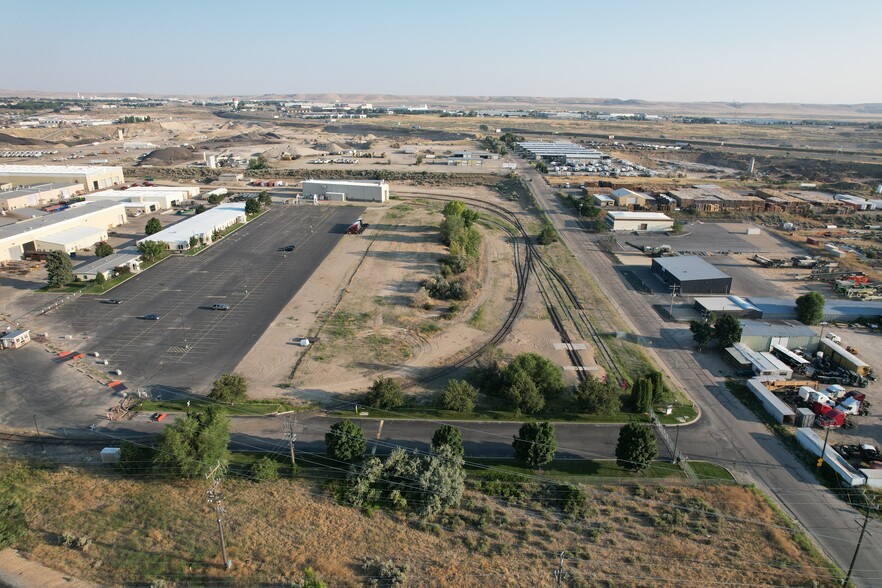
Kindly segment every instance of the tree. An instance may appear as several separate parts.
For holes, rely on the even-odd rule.
[[[251,215],[257,214],[261,208],[260,202],[255,198],[250,198],[246,200],[245,206],[245,210],[246,214]]]
[[[632,388],[631,395],[631,402],[633,410],[638,413],[649,412],[652,410],[653,389],[651,381],[645,377],[641,377],[637,379]]]
[[[266,455],[253,463],[250,469],[250,475],[253,480],[259,482],[270,481],[278,479],[280,463]]]
[[[806,325],[814,325],[821,321],[825,304],[825,300],[822,294],[815,292],[810,292],[801,296],[796,299],[796,311],[798,319]]]
[[[554,426],[549,422],[531,422],[523,424],[520,428],[518,435],[514,437],[513,445],[516,461],[537,468],[553,460],[557,445]]]
[[[106,280],[106,279],[103,273],[99,272],[98,271],[94,280],[94,284],[101,285],[105,284]]]
[[[658,371],[652,371],[646,376],[652,384],[652,398],[654,402],[660,402],[667,396],[667,388],[664,381],[664,376],[662,372]]]
[[[189,246],[191,249],[196,247],[198,244],[198,239],[195,235],[190,237],[189,242]]]
[[[672,225],[672,230],[671,230],[673,234],[682,234],[684,230],[684,224],[682,221],[678,220],[674,220],[674,221]]]
[[[445,409],[461,412],[473,412],[478,392],[476,388],[469,383],[463,380],[450,380],[441,394],[440,399],[441,406]]]
[[[209,204],[216,205],[221,203],[227,196],[220,194],[210,194],[207,199]]]
[[[462,217],[464,213],[467,209],[465,205],[461,202],[456,200],[452,200],[447,203],[442,210],[442,214],[445,218],[456,217]]]
[[[693,338],[699,350],[702,351],[706,348],[709,342],[713,339],[714,333],[714,328],[709,322],[693,320],[690,323],[690,330],[693,334]]]
[[[604,233],[608,231],[609,227],[604,219],[597,219],[593,224],[593,228],[594,232],[599,233]]]
[[[272,198],[268,191],[261,191],[258,197],[259,202],[263,207],[268,208],[272,205]]]
[[[145,228],[145,234],[148,236],[158,233],[162,230],[162,225],[159,219],[154,217],[147,221]]]
[[[464,450],[461,432],[457,427],[445,424],[438,428],[435,432],[432,438],[431,445],[433,453],[439,453],[442,447],[446,447],[455,456],[462,458],[464,454]]]
[[[247,401],[247,383],[243,374],[233,373],[228,373],[220,376],[214,383],[211,391],[208,396],[212,399],[220,402],[232,404],[241,403]]]
[[[15,547],[25,536],[28,529],[26,517],[24,510],[21,503],[18,499],[3,495],[0,499],[0,550],[10,547]]]
[[[327,454],[334,459],[347,462],[354,462],[361,459],[366,449],[366,443],[362,429],[355,423],[350,420],[343,420],[332,425],[329,432],[325,434],[325,439]]]
[[[590,376],[577,385],[573,392],[573,402],[576,412],[603,415],[611,415],[621,411],[621,397],[619,389],[613,383],[603,382]]]
[[[48,275],[48,285],[51,287],[61,287],[74,280],[71,258],[65,251],[53,251],[48,254],[46,262],[46,267]]]
[[[563,377],[561,368],[551,361],[535,353],[523,353],[515,357],[506,370],[518,369],[523,370],[530,378],[542,396],[548,399],[556,397],[563,388]]]
[[[376,408],[383,409],[392,409],[400,407],[404,405],[404,399],[403,390],[400,383],[397,379],[381,377],[375,381],[369,389],[367,396],[368,404]]]
[[[96,256],[100,258],[106,257],[113,254],[113,247],[108,243],[104,241],[95,244],[94,248]]]
[[[537,238],[538,243],[542,245],[548,245],[557,241],[558,240],[558,236],[557,232],[554,228],[550,222],[545,222]]]
[[[424,159],[424,155],[420,154],[416,156],[415,161],[415,165],[419,166],[423,163]]]
[[[200,204],[195,207],[195,209],[194,213],[197,215],[202,213],[206,211],[207,207],[203,204]]]
[[[264,169],[268,167],[268,163],[266,157],[261,154],[256,158],[249,159],[248,166],[248,170],[257,170]]]
[[[155,455],[155,450],[151,447],[139,444],[135,444],[129,441],[125,441],[121,444],[118,466],[123,473],[130,475],[141,477],[149,470]]]
[[[514,368],[510,367],[506,370],[506,385],[503,391],[503,395],[509,403],[512,409],[519,413],[532,414],[541,411],[545,405],[545,400],[535,384],[528,374],[519,367],[515,366]]]
[[[740,341],[742,334],[742,328],[739,319],[731,315],[725,314],[717,318],[714,324],[714,333],[718,343],[723,349],[731,346],[736,342]]]
[[[209,406],[204,412],[198,413],[191,412],[174,423],[166,426],[160,434],[153,463],[157,472],[163,475],[204,476],[219,464],[224,467],[229,460],[230,418],[216,406]]]
[[[547,174],[548,170],[547,166],[544,161],[536,161],[534,164],[535,169],[541,173],[543,174]]]
[[[304,580],[299,584],[300,588],[327,588],[326,584],[318,578],[317,574],[310,567],[304,568]]]
[[[615,452],[617,464],[621,467],[634,471],[640,472],[647,468],[658,455],[658,450],[654,433],[650,427],[632,422],[621,428]]]

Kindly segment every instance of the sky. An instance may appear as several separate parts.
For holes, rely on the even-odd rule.
[[[0,0],[4,54],[0,59],[0,89],[24,91],[219,96],[307,93],[615,98],[663,101],[787,102],[835,104],[882,102],[882,0],[618,0],[594,1],[448,0],[441,2],[385,0],[235,0]]]

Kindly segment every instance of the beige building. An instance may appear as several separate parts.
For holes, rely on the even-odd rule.
[[[122,203],[111,201],[89,203],[62,211],[6,225],[0,227],[0,262],[22,259],[26,253],[37,251],[37,241],[49,239],[54,235],[79,227],[89,227],[93,229],[103,229],[105,233],[109,229],[124,224],[127,220],[125,207]]]
[[[82,184],[87,192],[111,187],[115,185],[124,183],[123,168],[114,166],[73,166],[29,165],[17,164],[15,165],[0,165],[0,183],[8,183],[18,186],[27,186],[42,183],[59,183]]]
[[[386,202],[389,198],[389,185],[383,180],[350,181],[336,180],[304,180],[302,184],[303,199],[315,198],[332,201],[351,201]]]
[[[39,207],[56,200],[67,199],[84,191],[84,186],[80,184],[62,183],[38,184],[15,190],[0,191],[0,210],[8,211],[30,207]]]

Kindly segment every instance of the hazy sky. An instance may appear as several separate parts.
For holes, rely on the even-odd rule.
[[[247,95],[269,93],[372,93],[418,95],[502,95],[704,101],[845,103],[882,102],[882,0],[619,0],[593,1],[447,0],[438,2],[383,0],[346,1],[248,0],[0,0],[4,53],[0,60],[0,88],[21,90],[216,95]]]

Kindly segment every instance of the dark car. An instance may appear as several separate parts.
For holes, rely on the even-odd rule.
[[[122,300],[118,299],[108,299],[106,302],[106,303],[111,304],[121,304],[122,302]]]
[[[161,319],[160,315],[154,314],[147,314],[149,315],[144,315],[143,319],[148,320],[153,320],[155,321]]]
[[[218,304],[213,304],[211,307],[212,310],[218,310],[225,311],[229,310],[230,306],[228,304],[220,303],[216,303]]]
[[[288,245],[284,247],[284,251],[286,252],[290,252],[295,250],[295,245],[291,244],[293,245]]]

